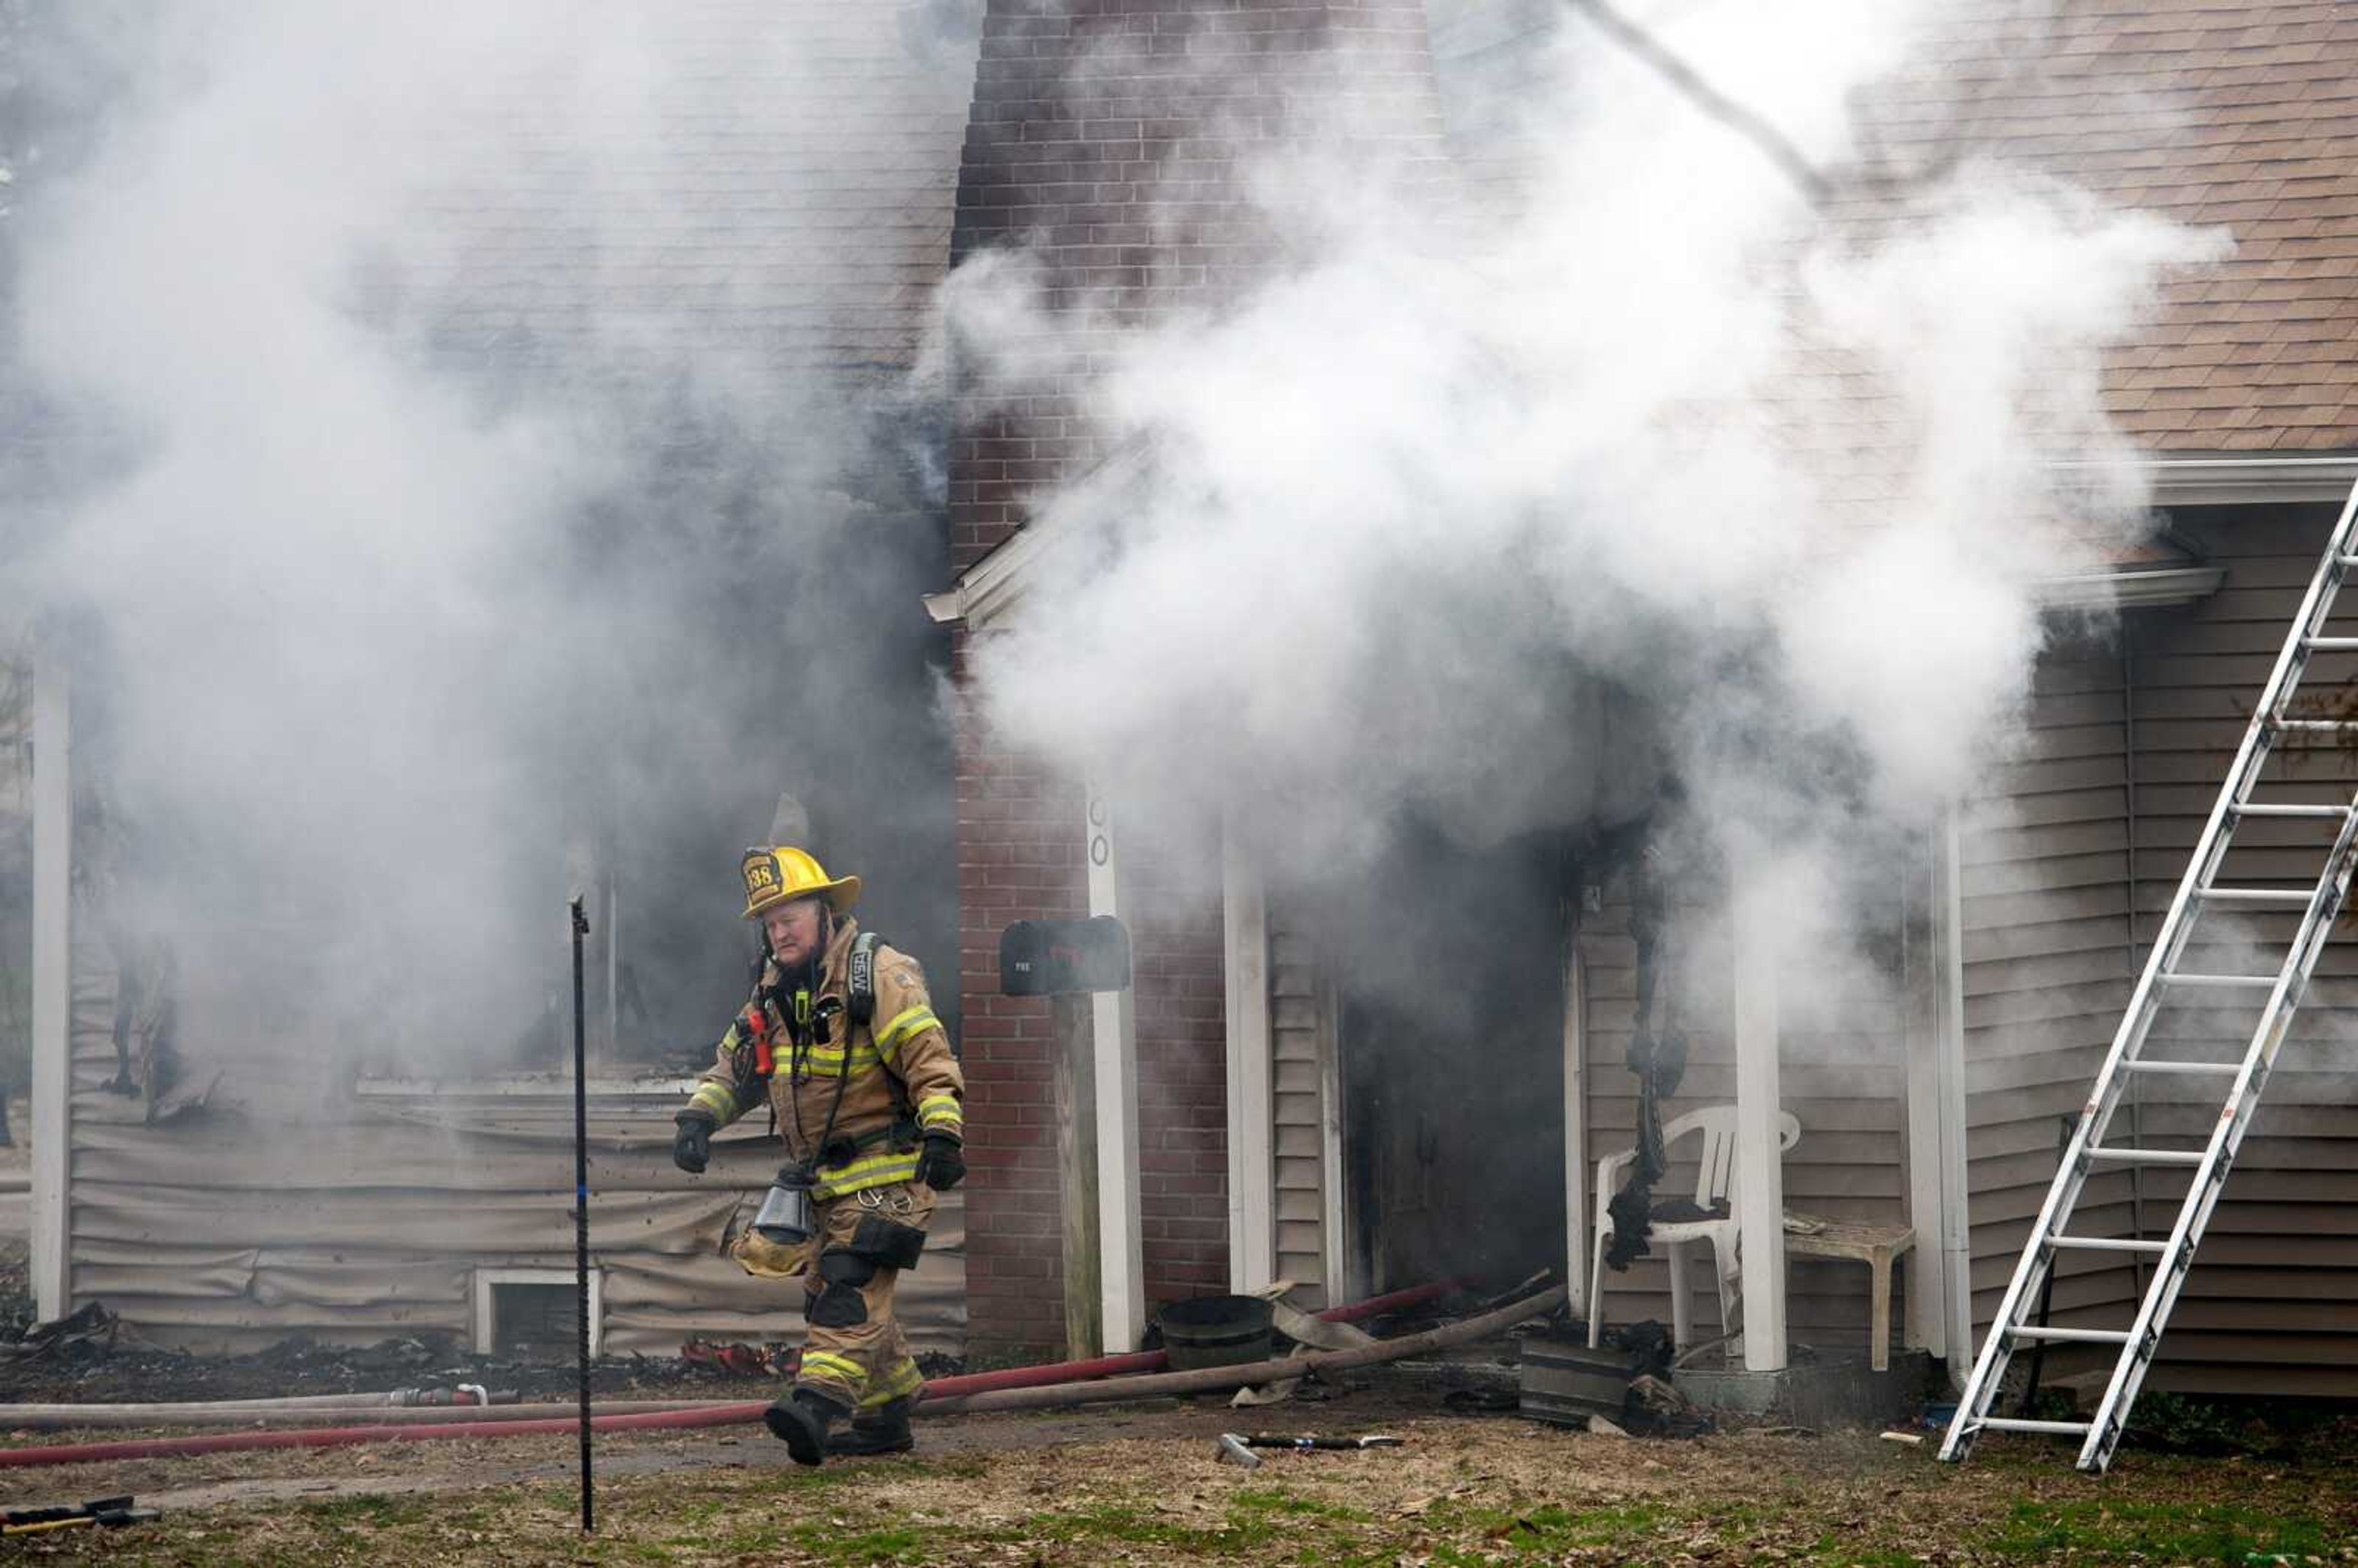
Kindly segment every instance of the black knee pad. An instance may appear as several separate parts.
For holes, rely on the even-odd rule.
[[[814,1326],[827,1328],[850,1328],[865,1323],[868,1318],[867,1306],[859,1290],[849,1285],[830,1281],[807,1307],[807,1322]]]
[[[883,1217],[871,1215],[860,1217],[849,1242],[849,1250],[886,1268],[907,1269],[915,1266],[925,1240],[925,1230]]]
[[[845,1286],[856,1289],[866,1284],[877,1271],[878,1265],[869,1258],[850,1249],[829,1248],[821,1253],[817,1261],[817,1276],[825,1286]]]

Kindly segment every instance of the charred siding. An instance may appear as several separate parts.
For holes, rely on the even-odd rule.
[[[420,1094],[367,1093],[320,1067],[291,1066],[277,1050],[222,1048],[203,1060],[204,1102],[150,1126],[145,1100],[103,1088],[114,1073],[114,972],[103,946],[86,939],[76,946],[70,1231],[73,1299],[103,1301],[150,1340],[225,1352],[253,1351],[297,1333],[343,1344],[438,1331],[469,1342],[476,1269],[573,1270],[571,1093],[562,1077],[532,1094],[458,1085]],[[800,1282],[754,1280],[719,1253],[724,1230],[760,1197],[778,1158],[758,1113],[722,1136],[705,1176],[685,1176],[668,1160],[677,1089],[654,1085],[644,1092],[593,1097],[590,1119],[592,1266],[604,1271],[604,1337],[609,1351],[675,1356],[685,1337],[792,1340],[802,1330]],[[953,1193],[934,1219],[924,1258],[897,1295],[905,1327],[920,1350],[962,1351],[965,1319],[964,1206]]]

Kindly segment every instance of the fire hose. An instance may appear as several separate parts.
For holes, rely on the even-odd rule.
[[[1564,1298],[1560,1286],[1473,1319],[1350,1350],[1315,1353],[1244,1365],[1152,1376],[1141,1363],[1162,1363],[1160,1351],[930,1380],[917,1408],[925,1415],[1006,1409],[1046,1409],[1225,1389],[1385,1361],[1489,1336],[1525,1318],[1550,1311]],[[365,1425],[287,1429],[0,1450],[0,1469],[274,1448],[340,1446],[369,1443],[569,1434],[579,1431],[578,1416],[519,1418],[519,1407],[492,1407],[459,1412],[429,1412],[444,1419],[418,1425],[377,1419]],[[599,1431],[676,1430],[748,1424],[760,1421],[768,1401],[744,1401],[595,1415],[591,1424]],[[1318,1314],[1340,1322],[1438,1295],[1451,1287],[1444,1282]],[[1095,1371],[1110,1364],[1126,1364],[1127,1376]]]

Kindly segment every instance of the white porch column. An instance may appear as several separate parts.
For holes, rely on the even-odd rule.
[[[1780,1370],[1787,1366],[1777,957],[1778,902],[1766,876],[1765,849],[1757,844],[1740,843],[1730,853],[1734,965],[1734,1045],[1736,1060],[1738,1194],[1744,1363],[1750,1371]]]
[[[1953,1152],[1949,1127],[1963,1120],[1962,1103],[1952,1108],[1947,1096],[1962,1085],[1961,967],[1952,891],[1953,826],[1946,815],[1925,839],[1925,855],[1912,867],[1905,931],[1908,1003],[1907,1064],[1908,1217],[1917,1240],[1907,1259],[1908,1281],[1906,1333],[1909,1345],[1940,1358],[1952,1357],[1950,1254],[1943,1238],[1952,1194],[1949,1160]]]
[[[1936,1244],[1942,1255],[1939,1299],[1944,1322],[1943,1336],[1952,1380],[1961,1383],[1974,1351],[1967,1133],[1968,1103],[1964,1050],[1962,859],[1962,821],[1958,808],[1948,809],[1936,843],[1933,907],[1935,922],[1934,950],[1939,961],[1935,1082],[1940,1189],[1937,1236],[1920,1227],[1916,1252]]]
[[[1226,996],[1226,1065],[1230,1285],[1235,1292],[1250,1292],[1270,1283],[1274,1276],[1273,1069],[1269,993],[1269,940],[1265,896],[1260,872],[1232,832],[1224,827],[1222,847]]]
[[[62,663],[45,643],[36,654],[33,724],[33,1001],[30,1103],[32,1149],[30,1275],[38,1317],[50,1321],[69,1312],[69,1168],[71,968],[70,870],[72,818],[70,730],[68,678]]]
[[[1142,1262],[1134,988],[1090,995],[1094,1072],[1103,1350],[1114,1354],[1136,1349],[1144,1332],[1145,1309]],[[1103,792],[1092,785],[1086,793],[1088,904],[1091,916],[1126,917],[1111,809]]]
[[[1588,1304],[1587,1162],[1585,1136],[1585,965],[1578,943],[1577,914],[1568,915],[1563,970],[1563,1112],[1564,1134],[1564,1184],[1567,1260],[1565,1273],[1568,1309],[1574,1317],[1586,1318]]]
[[[1344,1148],[1346,1105],[1339,1041],[1340,986],[1324,957],[1320,967],[1326,971],[1318,987],[1318,1054],[1320,1076],[1323,1285],[1329,1305],[1349,1302],[1369,1292],[1354,1289]]]

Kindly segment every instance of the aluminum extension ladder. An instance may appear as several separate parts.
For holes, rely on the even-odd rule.
[[[2314,731],[2358,740],[2358,719],[2296,718],[2288,708],[2312,654],[2358,652],[2358,637],[2324,635],[2335,600],[2358,560],[2353,546],[2358,492],[2353,491],[2342,514],[2156,941],[1964,1389],[1939,1454],[1943,1461],[1962,1461],[1985,1430],[2081,1436],[2078,1468],[2101,1473],[2107,1465],[2312,970],[2344,901],[2358,857],[2358,805],[2269,804],[2251,799],[2277,739]],[[2090,1422],[2014,1419],[1990,1414],[2015,1348],[2036,1342],[2116,1345],[2119,1356]],[[2041,1327],[2028,1323],[2045,1274],[2064,1249],[2151,1255],[2156,1268],[2126,1329]],[[2092,1170],[2137,1166],[2189,1168],[2192,1178],[2167,1239],[2093,1238],[2065,1228]],[[2177,1075],[2228,1080],[2221,1111],[2203,1149],[2138,1149],[2106,1141],[2125,1087],[2136,1075]],[[2340,830],[2315,885],[2308,888],[2227,888],[2216,883],[2237,826],[2262,817],[2338,821]],[[2239,1061],[2148,1059],[2144,1049],[2163,995],[2205,991],[2263,997],[2261,1016]],[[2201,913],[2212,909],[2300,909],[2301,922],[2278,970],[2262,975],[2188,973],[2178,966]]]

